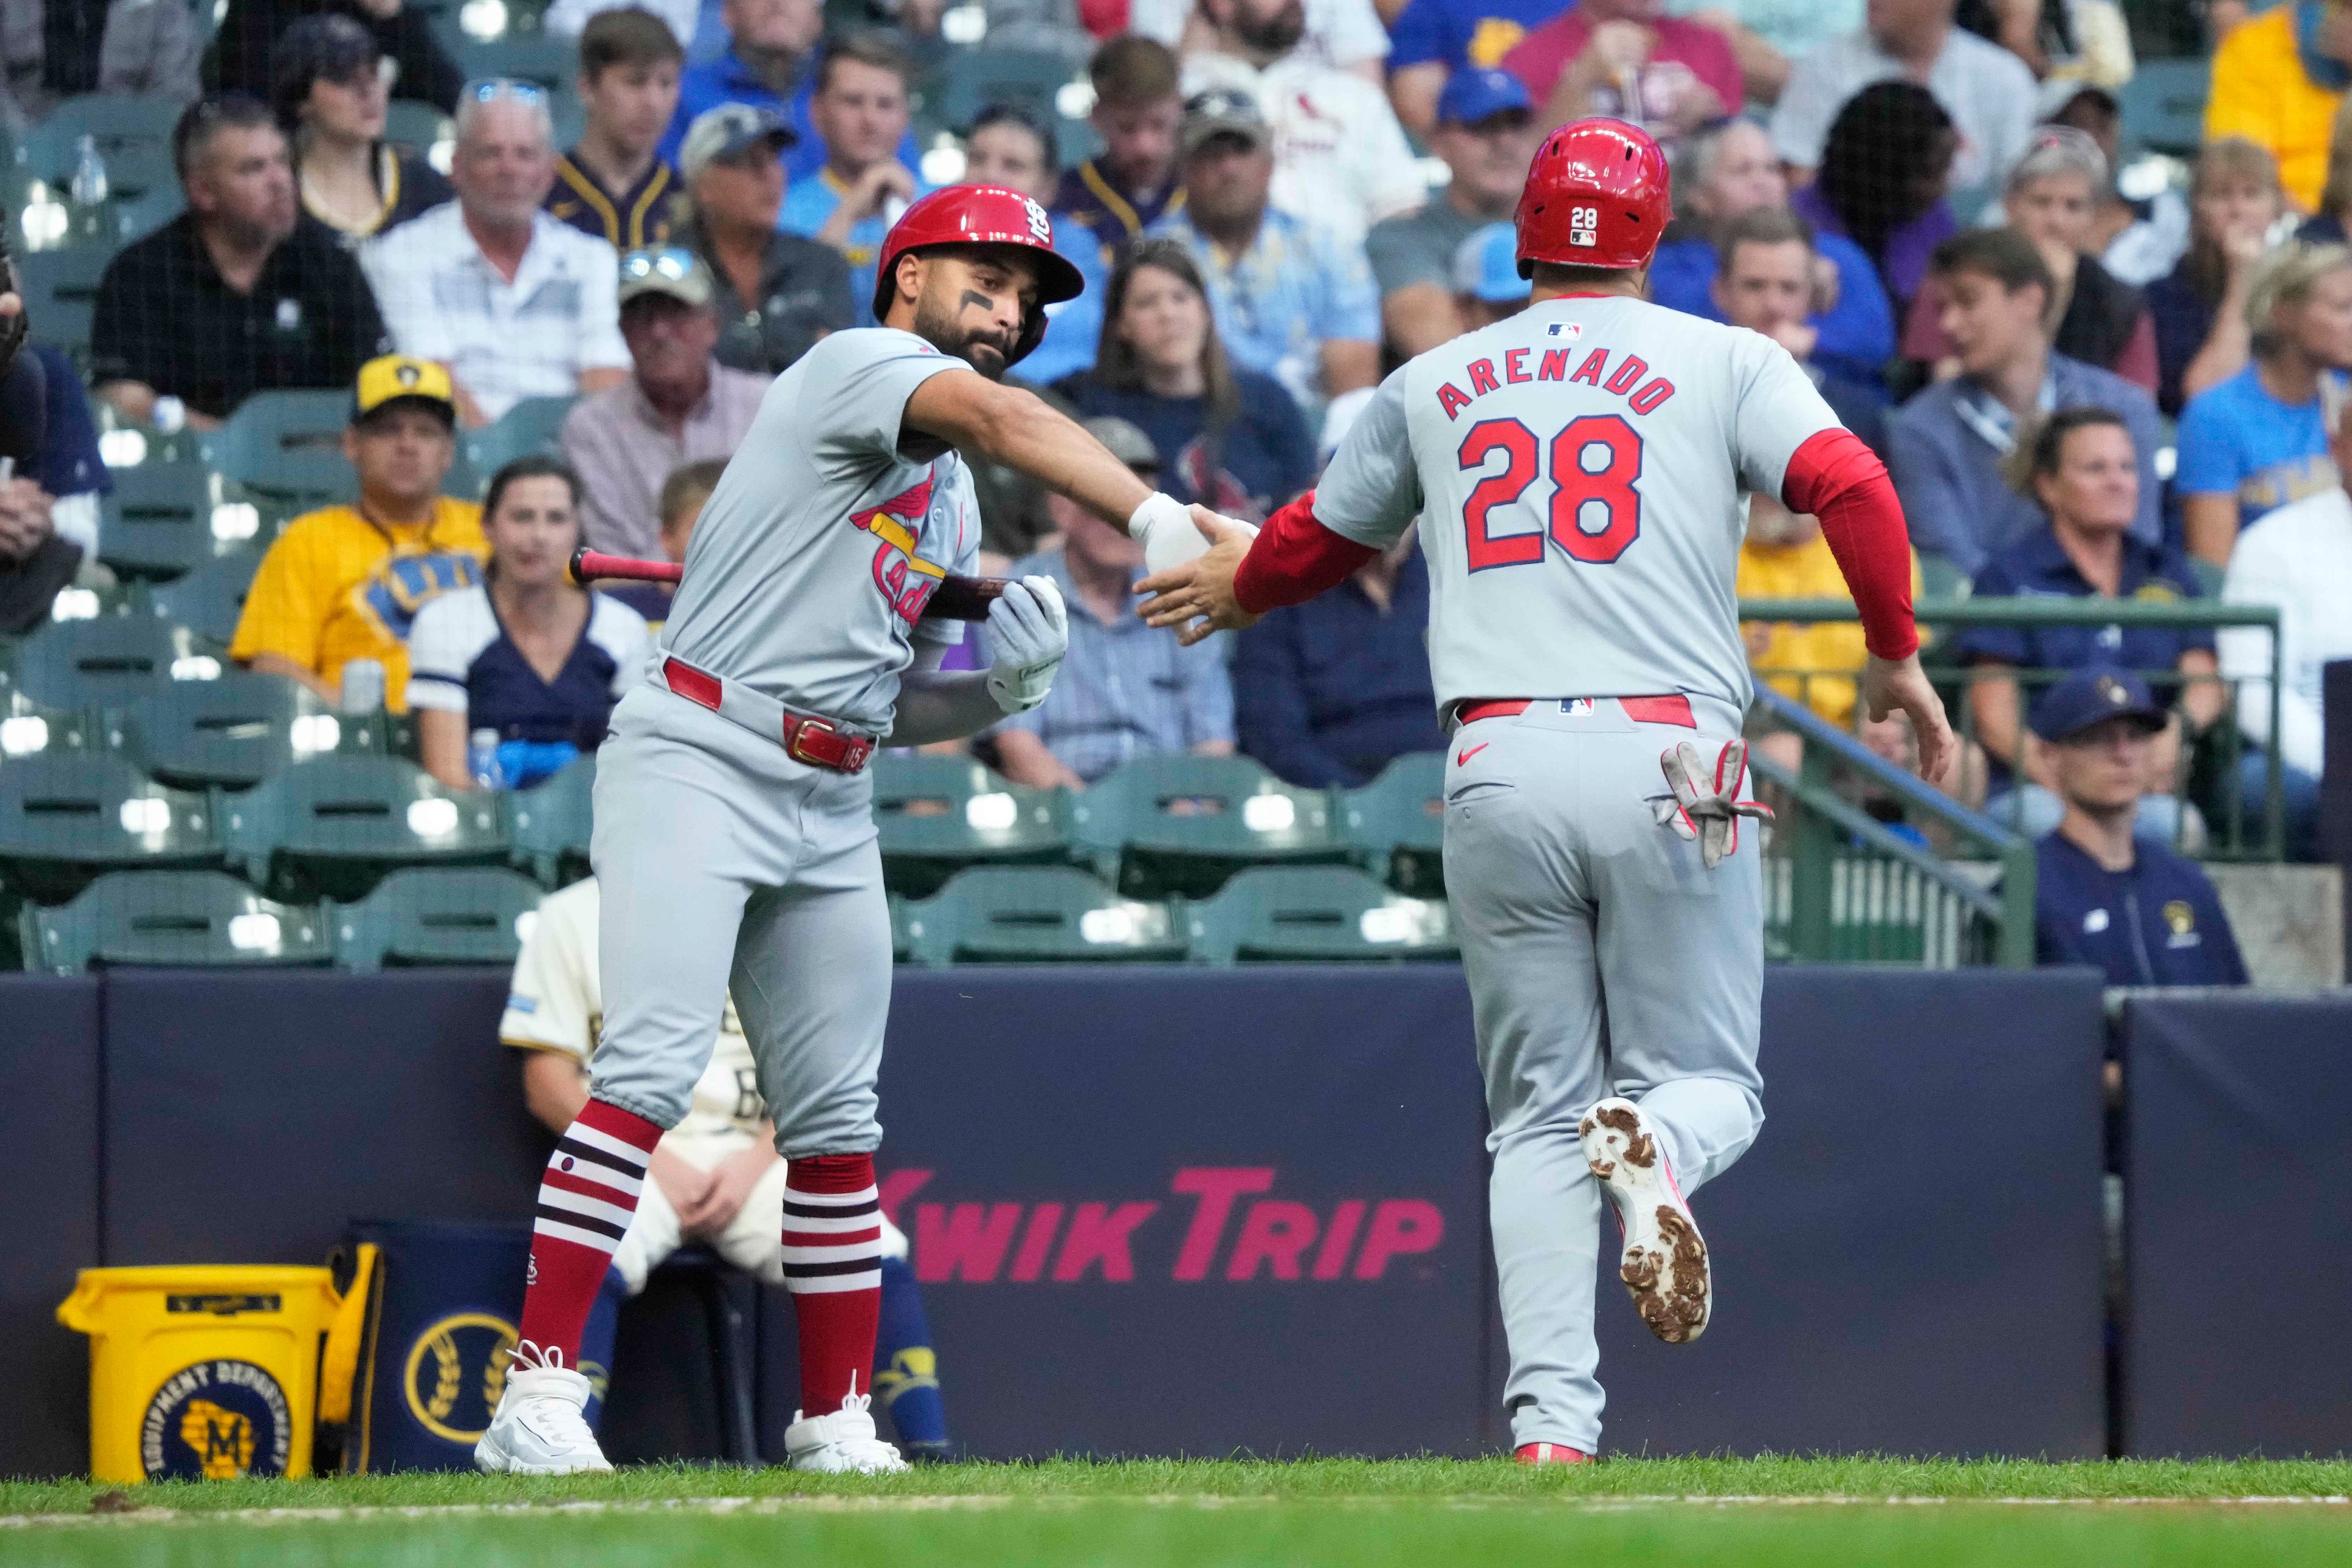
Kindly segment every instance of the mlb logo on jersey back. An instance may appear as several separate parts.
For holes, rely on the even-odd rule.
[[[1574,341],[1580,338],[1583,331],[1582,323],[1574,321],[1555,321],[1548,325],[1547,331],[1549,336]]]
[[[1572,698],[1562,700],[1560,705],[1563,715],[1573,718],[1589,717],[1594,710],[1594,700],[1590,698]]]

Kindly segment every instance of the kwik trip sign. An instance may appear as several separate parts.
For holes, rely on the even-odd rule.
[[[1278,1194],[1277,1170],[1271,1166],[1199,1166],[1176,1169],[1162,1197],[1097,1201],[962,1201],[941,1192],[932,1169],[891,1172],[880,1181],[881,1205],[911,1237],[916,1275],[922,1283],[1115,1283],[1154,1278],[1180,1281],[1370,1281],[1407,1279],[1444,1239],[1447,1222],[1436,1204],[1417,1198],[1355,1197],[1310,1203]]]

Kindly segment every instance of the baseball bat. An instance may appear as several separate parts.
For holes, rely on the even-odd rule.
[[[926,605],[923,618],[978,621],[986,619],[990,606],[1008,587],[1008,579],[950,574],[945,576]],[[569,566],[573,582],[584,585],[593,580],[625,580],[677,583],[682,578],[682,567],[677,563],[623,557],[594,551],[583,545],[574,552]]]

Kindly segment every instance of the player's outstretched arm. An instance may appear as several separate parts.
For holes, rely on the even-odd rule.
[[[1196,560],[1149,575],[1138,584],[1138,593],[1150,596],[1139,605],[1139,613],[1150,626],[1179,628],[1180,640],[1189,647],[1219,631],[1250,626],[1269,608],[1302,603],[1343,581],[1379,551],[1330,531],[1315,515],[1316,493],[1312,489],[1277,510],[1261,531],[1219,519],[1198,521],[1197,527],[1210,547]]]

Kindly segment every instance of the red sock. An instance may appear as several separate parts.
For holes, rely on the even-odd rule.
[[[651,1152],[664,1130],[636,1115],[592,1098],[552,1152],[538,1198],[528,1287],[519,1337],[571,1367],[577,1360],[580,1336],[611,1261],[634,1213]]]
[[[881,1218],[870,1153],[799,1158],[789,1162],[782,1237],[783,1273],[797,1315],[803,1416],[813,1417],[835,1414],[852,1392],[866,1393],[874,1361],[880,1294]]]

